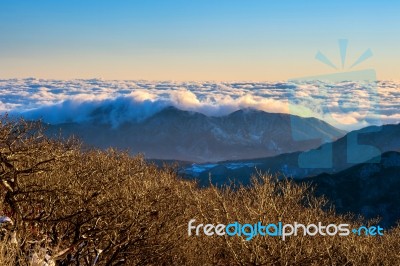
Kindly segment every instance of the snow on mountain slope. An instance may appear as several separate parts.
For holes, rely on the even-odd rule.
[[[284,114],[276,114],[253,110],[240,110],[226,116],[214,117],[194,112],[180,110],[173,107],[168,107],[141,122],[128,122],[113,128],[104,124],[83,123],[73,123],[54,125],[50,126],[50,132],[57,133],[61,127],[64,136],[75,135],[83,139],[84,143],[103,148],[112,147],[127,149],[132,153],[143,153],[147,158],[180,160],[198,162],[209,162],[225,160],[257,158],[258,157],[272,156],[283,153],[310,149],[343,136],[344,132],[335,128],[324,122],[313,118],[305,118]],[[292,136],[306,134],[310,139],[305,141],[297,141]]]

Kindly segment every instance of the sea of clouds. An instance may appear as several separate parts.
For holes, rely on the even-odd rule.
[[[251,108],[276,113],[288,113],[308,117],[314,117],[322,119],[339,128],[349,130],[371,125],[398,123],[400,119],[400,84],[393,81],[359,82],[350,81],[344,82],[303,81],[283,82],[169,82],[129,81],[106,81],[98,79],[84,80],[48,80],[29,78],[31,79],[12,79],[0,80],[0,112],[14,115],[23,116],[29,119],[42,119],[46,122],[54,124],[69,122],[78,122],[82,123],[95,120],[110,123],[115,127],[122,123],[132,121],[141,121],[169,106],[174,106],[180,109],[198,112],[211,116],[223,116],[240,109]]]

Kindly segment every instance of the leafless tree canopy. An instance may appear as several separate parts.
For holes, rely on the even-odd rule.
[[[103,151],[83,148],[78,140],[48,139],[40,122],[15,121],[5,116],[0,119],[0,143],[1,215],[11,218],[12,224],[2,228],[2,240],[0,244],[0,265],[88,265],[337,265],[397,265],[400,260],[399,229],[395,228],[381,237],[363,237],[352,235],[345,237],[300,236],[291,237],[284,241],[276,237],[256,237],[250,241],[245,241],[244,237],[211,236],[187,236],[187,223],[191,218],[201,223],[228,223],[236,221],[247,223],[283,221],[289,223],[297,221],[303,223],[358,223],[348,217],[339,216],[332,211],[322,211],[325,200],[312,197],[308,187],[296,185],[289,181],[278,182],[270,176],[255,177],[251,187],[225,188],[209,187],[201,190],[194,182],[180,180],[172,169],[167,167],[160,169],[145,162],[142,157],[133,157],[126,153],[113,150]]]

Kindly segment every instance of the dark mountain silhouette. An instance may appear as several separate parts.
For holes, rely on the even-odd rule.
[[[324,196],[330,200],[334,205],[337,211],[341,213],[345,213],[350,212],[355,214],[359,214],[366,218],[382,217],[381,224],[387,226],[393,226],[400,218],[400,153],[396,152],[388,152],[381,155],[380,163],[374,163],[375,159],[369,161],[349,168],[335,174],[322,174],[314,177],[303,179],[302,182],[310,182],[315,188],[315,194],[318,196]]]
[[[236,179],[245,184],[249,182],[250,176],[259,172],[279,173],[288,177],[301,178],[318,175],[322,173],[332,174],[372,159],[377,163],[380,163],[379,154],[389,151],[400,151],[400,124],[394,125],[373,126],[350,132],[345,136],[332,143],[328,143],[321,145],[318,149],[314,149],[304,152],[298,152],[283,154],[273,157],[248,160],[232,161],[219,162],[215,167],[222,165],[225,166],[234,163],[237,165],[243,164],[243,167],[227,168],[225,172],[220,169],[216,173],[212,167],[202,171],[192,171],[192,167],[187,167],[181,172],[189,176],[194,176],[201,180],[208,180],[210,174],[216,180],[221,182],[226,181],[230,178]],[[200,166],[194,169],[201,169]]]
[[[61,129],[64,136],[76,135],[87,144],[100,148],[115,147],[121,149],[128,150],[132,153],[142,153],[148,158],[202,162],[242,159],[273,156],[284,153],[307,150],[319,146],[323,143],[331,141],[343,136],[345,132],[341,131],[322,121],[314,118],[304,118],[292,115],[266,112],[249,109],[236,111],[226,116],[218,117],[210,117],[199,113],[179,110],[173,107],[169,107],[142,121],[134,121],[120,125],[116,128],[100,122],[97,118],[99,114],[94,114],[94,122],[81,124],[69,123],[49,126],[49,134],[54,134]],[[112,110],[101,110],[105,112]]]

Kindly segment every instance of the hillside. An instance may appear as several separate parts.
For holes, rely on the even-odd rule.
[[[279,155],[272,157],[247,160],[243,160],[227,161],[215,163],[212,167],[202,167],[202,164],[189,167],[184,167],[181,172],[189,177],[196,177],[202,182],[208,183],[209,173],[217,181],[221,184],[227,181],[229,177],[245,184],[249,182],[251,175],[258,173],[279,173],[289,177],[299,179],[324,173],[335,173],[356,165],[370,160],[374,158],[374,162],[379,163],[379,155],[384,152],[400,150],[400,124],[395,125],[371,126],[359,130],[353,131],[333,142],[324,144],[318,148],[303,152],[297,152]],[[236,167],[228,167],[233,164]],[[205,169],[199,172],[198,169]]]
[[[392,226],[400,219],[400,153],[396,152],[388,152],[381,155],[380,163],[373,163],[377,160],[371,160],[368,162],[357,165],[343,171],[333,174],[323,174],[310,178],[306,178],[301,182],[309,182],[316,187],[315,192],[317,196],[323,196],[330,200],[339,212],[344,213],[349,212],[362,215],[364,217],[369,218],[382,217],[381,225]]]
[[[0,264],[5,266],[20,265],[227,265],[396,265],[398,260],[400,228],[386,229],[383,237],[367,237],[363,235],[350,234],[346,237],[326,236],[292,236],[283,241],[281,237],[256,236],[250,240],[246,240],[246,235],[230,237],[188,235],[188,222],[194,218],[198,223],[227,224],[236,221],[243,223],[292,223],[296,221],[306,224],[314,223],[333,224],[345,223],[358,228],[360,223],[330,211],[324,211],[325,201],[313,197],[306,186],[287,181],[278,181],[270,176],[263,175],[253,180],[251,187],[219,188],[212,186],[201,190],[195,183],[180,179],[172,169],[165,168],[161,169],[146,163],[143,159],[113,150],[85,150],[77,140],[54,140],[45,137],[39,123],[28,123],[24,121],[11,121],[2,117],[0,125],[0,135],[1,219]]]

